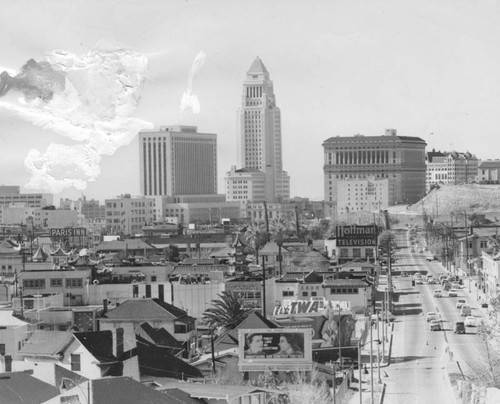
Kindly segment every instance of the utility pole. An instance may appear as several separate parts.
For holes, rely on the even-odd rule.
[[[358,361],[359,381],[359,392],[360,404],[362,404],[362,374],[361,355],[361,343],[362,342],[358,341]]]
[[[466,268],[469,279],[469,294],[471,291],[471,276],[469,264],[469,252],[468,233],[467,214],[466,210],[465,213],[465,222],[466,242]]]
[[[371,403],[374,403],[374,391],[373,372],[373,343],[372,326],[372,322],[371,317],[373,316],[370,316],[370,364],[371,370],[370,375],[371,395]]]
[[[339,316],[338,335],[338,346],[339,360],[339,364],[341,370],[342,368],[342,359],[341,340],[341,309],[340,304],[337,304],[339,311]]]
[[[262,314],[265,319],[266,317],[266,277],[265,260],[265,256],[262,256],[262,270],[263,280],[263,284],[262,303],[263,301]]]

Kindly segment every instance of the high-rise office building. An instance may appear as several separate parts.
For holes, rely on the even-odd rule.
[[[246,75],[246,79],[243,84],[242,105],[238,112],[239,120],[239,154],[238,164],[239,168],[258,170],[265,174],[265,186],[264,199],[269,202],[279,202],[288,200],[290,195],[289,176],[283,169],[282,160],[281,117],[280,110],[277,106],[273,88],[273,83],[270,79],[269,74],[261,59],[257,57],[252,64]],[[234,189],[233,181],[240,181],[240,178],[233,178],[229,172],[226,179],[226,187]]]
[[[419,137],[399,136],[395,129],[387,129],[384,136],[365,136],[359,135],[348,137],[332,137],[323,142],[324,152],[324,177],[325,203],[330,215],[334,216],[342,212],[341,207],[337,204],[342,200],[344,211],[372,210],[374,206],[405,204],[415,203],[425,195],[426,166],[425,161],[425,150],[426,142]],[[349,188],[355,199],[339,197],[339,193],[345,193]],[[361,185],[358,180],[371,180]],[[379,180],[387,180],[386,186]],[[381,192],[388,193],[381,196]]]
[[[141,194],[145,196],[206,195],[212,195],[217,193],[217,134],[199,133],[196,126],[162,126],[159,131],[144,131],[139,133],[140,172],[140,186]]]

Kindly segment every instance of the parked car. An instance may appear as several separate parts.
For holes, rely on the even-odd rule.
[[[460,321],[459,321],[455,323],[454,333],[457,334],[465,334],[466,332],[465,326],[464,322]]]
[[[448,296],[451,297],[458,297],[458,291],[455,289],[450,289],[448,292]]]
[[[426,316],[426,321],[429,322],[436,320],[440,319],[439,318],[438,314],[435,312],[428,312]]]
[[[462,317],[466,317],[471,315],[471,307],[469,305],[465,304],[463,304],[460,310],[460,314]]]
[[[461,309],[461,308],[465,303],[466,305],[466,300],[464,299],[458,299],[457,304],[456,302],[456,307],[457,309]]]
[[[426,256],[426,261],[428,261],[428,262],[436,260],[436,257],[433,255],[430,255]],[[423,252],[422,250],[421,252]]]
[[[466,327],[477,327],[478,325],[478,320],[473,316],[467,316],[464,322]]]
[[[340,368],[343,369],[358,369],[358,362],[355,360],[349,357],[342,357],[342,363]],[[339,369],[339,360],[335,361],[337,365],[337,369]]]
[[[441,329],[441,322],[438,320],[432,320],[430,323],[430,330],[433,331],[440,331]]]
[[[443,295],[441,290],[437,289],[434,292],[433,297],[442,297]]]
[[[451,289],[451,284],[449,283],[445,283],[443,286],[443,290],[446,291],[452,290]]]

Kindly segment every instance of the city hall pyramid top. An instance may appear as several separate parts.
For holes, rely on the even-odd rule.
[[[269,74],[261,59],[257,56],[247,73],[248,74]]]

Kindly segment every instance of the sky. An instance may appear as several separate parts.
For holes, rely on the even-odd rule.
[[[127,51],[121,62],[131,55],[147,58],[142,84],[136,86],[137,94],[123,118],[134,123],[118,147],[102,151],[91,159],[93,173],[85,183],[59,187],[55,196],[56,206],[60,197],[98,199],[112,198],[125,193],[139,195],[139,163],[136,128],[170,125],[195,125],[200,132],[217,133],[218,151],[218,192],[224,193],[224,175],[236,163],[237,111],[241,103],[242,86],[247,70],[258,55],[269,71],[282,117],[283,166],[291,178],[291,195],[323,200],[323,142],[332,136],[381,135],[388,128],[396,128],[399,135],[420,137],[427,142],[427,150],[469,151],[481,159],[500,159],[500,1],[352,0],[251,0],[183,0],[117,1],[20,0],[15,2],[2,1],[0,49],[0,69],[15,73],[30,59],[43,62],[55,49],[70,52],[76,60],[83,60],[102,43],[120,43]],[[45,190],[25,187],[34,184],[27,158],[35,152],[39,159],[57,155],[58,151],[89,146],[89,141],[64,132],[65,126],[44,125],[41,120],[0,106],[0,185],[21,185],[22,192],[36,192]],[[190,109],[181,103],[188,88],[199,104]],[[69,178],[74,174],[70,152],[65,156],[69,163],[57,169]],[[18,103],[22,94],[12,90],[0,102]],[[123,102],[124,93],[116,93],[114,101]],[[82,117],[72,115],[66,119],[71,122]],[[86,118],[100,112],[97,106]],[[37,104],[37,108],[46,110],[46,106]]]

